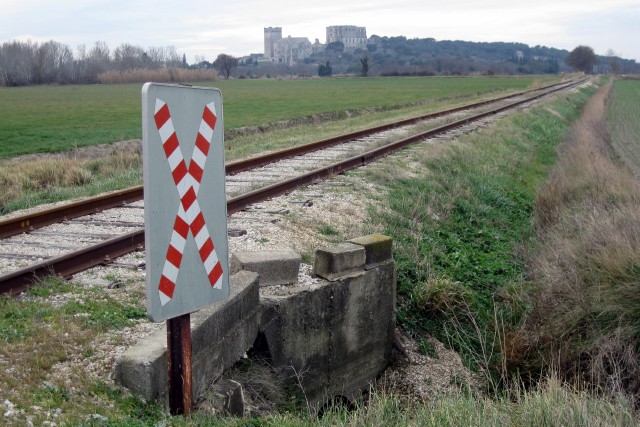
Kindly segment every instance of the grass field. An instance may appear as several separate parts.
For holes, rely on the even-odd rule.
[[[640,80],[618,80],[614,84],[612,93],[609,100],[607,124],[608,131],[611,137],[611,143],[619,156],[636,175],[640,175],[640,144],[636,143],[640,140]]]
[[[541,82],[541,77],[498,77],[438,78],[398,78],[275,80],[233,80],[204,84],[221,88],[224,101],[225,129],[265,124],[276,121],[300,118],[316,114],[363,109],[374,106],[390,108],[416,102],[430,102],[445,99],[471,100],[482,94],[525,89]],[[49,86],[13,88],[0,88],[0,158],[30,153],[54,152],[88,145],[140,138],[141,132],[141,84],[124,85]]]

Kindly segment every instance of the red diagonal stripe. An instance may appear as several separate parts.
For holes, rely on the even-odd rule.
[[[174,291],[176,285],[163,275],[162,276],[159,285],[158,289],[170,298],[172,298]]]
[[[179,235],[185,239],[188,237],[189,227],[188,223],[181,218],[180,216],[176,216],[176,219],[174,225],[174,229]]]
[[[200,256],[203,261],[204,262],[214,250],[214,246],[211,238],[208,238],[203,245],[199,250]]]
[[[211,286],[213,287],[222,275],[223,271],[220,263],[218,262],[209,274],[208,277],[210,281]]]
[[[167,104],[164,104],[159,111],[155,113],[154,117],[156,124],[157,128],[160,129],[170,118],[170,114],[169,109]]]
[[[199,184],[202,182],[203,170],[196,162],[192,160],[189,167],[189,172]]]
[[[175,248],[170,244],[167,252],[166,259],[167,260],[177,268],[180,268],[180,266],[183,254],[181,253]]]
[[[217,119],[216,115],[206,106],[205,106],[202,119],[212,128],[210,129],[214,129]]]
[[[191,186],[188,190],[183,196],[181,201],[184,208],[185,212],[188,211],[192,204],[196,201],[197,197],[194,190],[193,186]]]
[[[163,143],[163,147],[165,152],[166,157],[169,158],[174,151],[179,147],[179,141],[175,132]]]
[[[180,162],[172,173],[175,185],[177,186],[187,174],[187,169],[185,161],[184,160]]]
[[[204,226],[205,224],[205,220],[202,212],[200,212],[192,222],[191,225],[191,231],[194,237],[197,236],[200,231]]]
[[[196,143],[195,145],[202,151],[205,156],[208,156],[208,153],[211,145],[209,141],[203,136],[199,133],[198,134],[196,139]]]

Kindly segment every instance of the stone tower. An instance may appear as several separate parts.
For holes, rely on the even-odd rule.
[[[274,42],[282,39],[282,27],[264,27],[264,58],[274,58]]]

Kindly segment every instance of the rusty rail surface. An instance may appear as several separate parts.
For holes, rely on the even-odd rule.
[[[401,140],[358,155],[328,166],[320,168],[302,175],[283,181],[231,198],[227,202],[228,215],[235,213],[252,204],[284,194],[294,189],[361,166],[412,144],[481,119],[507,110],[555,92],[581,84],[584,80],[576,82],[565,83],[541,94],[457,121]],[[95,245],[41,262],[25,268],[0,276],[0,294],[18,294],[29,288],[32,283],[42,277],[52,275],[67,277],[79,272],[98,265],[108,264],[113,259],[133,251],[142,249],[144,244],[144,228],[119,236],[115,237]]]

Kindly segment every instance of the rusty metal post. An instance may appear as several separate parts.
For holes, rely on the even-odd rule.
[[[167,320],[168,360],[168,373],[169,403],[171,415],[175,415],[190,414],[192,407],[192,349],[190,319],[190,314],[184,314]]]

